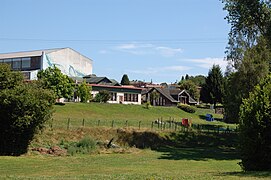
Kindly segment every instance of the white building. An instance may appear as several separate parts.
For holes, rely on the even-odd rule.
[[[92,74],[92,60],[85,56],[70,48],[59,48],[55,49],[40,50],[20,52],[8,53],[0,54],[0,63],[5,63],[10,64],[12,69],[20,71],[24,74],[25,78],[29,80],[33,80],[37,79],[37,74],[39,70],[45,69],[54,65],[60,69],[62,73],[67,75],[70,77],[83,77],[89,74]]]

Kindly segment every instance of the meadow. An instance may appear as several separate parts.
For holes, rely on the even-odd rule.
[[[222,119],[222,115],[218,114],[214,114],[213,110],[207,109],[202,109],[198,108],[196,113],[192,114],[185,112],[182,110],[175,107],[152,107],[149,109],[144,108],[144,106],[134,105],[111,104],[95,103],[67,103],[63,106],[59,105],[55,106],[56,111],[53,117],[52,126],[56,128],[67,128],[69,120],[71,128],[77,128],[83,125],[87,127],[102,126],[112,127],[112,121],[114,121],[114,127],[126,127],[126,125],[130,127],[138,127],[140,122],[141,127],[151,128],[152,122],[159,119],[163,121],[172,120],[180,122],[182,118],[187,118],[195,124],[210,124],[210,123],[205,120],[205,115],[209,113],[213,114],[215,119]],[[220,121],[215,121],[211,123],[211,124],[215,125],[230,126],[234,129],[235,125],[229,125],[224,123]]]
[[[218,121],[214,122],[206,122],[202,117],[207,113],[211,113],[211,110],[198,109],[195,114],[186,113],[175,107],[153,107],[150,109],[146,109],[142,106],[126,105],[119,105],[92,103],[88,104],[74,103],[68,103],[63,106],[56,106],[54,116],[53,125],[47,124],[47,128],[42,132],[36,136],[35,140],[31,143],[30,148],[40,146],[47,147],[60,144],[58,143],[63,140],[68,141],[77,141],[86,136],[90,136],[99,141],[105,141],[117,136],[119,129],[132,133],[148,131],[158,134],[170,143],[153,148],[149,147],[144,149],[123,145],[119,148],[101,148],[95,149],[91,154],[80,154],[60,156],[44,155],[30,151],[26,154],[18,157],[0,156],[0,179],[259,179],[271,179],[271,172],[243,172],[238,164],[240,157],[236,148],[237,138],[237,133],[231,133],[199,132],[193,130],[188,132],[174,131],[150,130],[150,122],[158,118],[175,118],[180,121],[181,118],[191,118],[193,123],[204,124],[213,123],[227,126],[227,124]],[[105,122],[110,122],[113,120],[121,122],[115,127],[110,127],[110,123],[98,126],[94,124],[99,120]],[[138,121],[141,121],[147,125],[139,130],[137,125]],[[122,128],[125,121],[129,121],[129,127]],[[67,129],[67,119],[70,118],[70,129]],[[82,128],[82,119],[85,119],[85,126]],[[221,118],[221,115],[215,115],[215,118]]]

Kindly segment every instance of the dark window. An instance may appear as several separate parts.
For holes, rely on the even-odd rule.
[[[41,65],[41,57],[37,56],[39,57],[31,57],[31,68],[32,70],[36,69],[40,69]]]
[[[12,69],[20,70],[21,68],[21,58],[14,58],[13,61],[12,65]]]
[[[117,99],[117,94],[113,92],[111,93],[110,94],[110,100],[112,101],[116,101]]]
[[[31,66],[31,58],[29,57],[25,57],[27,58],[22,58],[22,69],[29,69]]]
[[[24,79],[29,80],[30,80],[30,72],[22,72],[22,73],[24,77]]]
[[[129,94],[125,93],[124,96],[124,101],[131,102],[138,102],[138,94]]]
[[[12,59],[4,59],[4,61],[3,62],[10,65],[11,67],[12,63]]]

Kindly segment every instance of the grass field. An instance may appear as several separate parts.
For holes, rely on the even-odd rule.
[[[70,127],[74,127],[76,128],[81,127],[83,123],[83,118],[86,127],[91,127],[99,125],[108,127],[112,126],[112,121],[114,121],[114,127],[122,127],[126,126],[126,122],[127,120],[128,126],[137,127],[139,126],[139,121],[141,121],[141,127],[151,128],[152,121],[162,118],[163,121],[173,119],[180,122],[182,118],[187,118],[192,119],[192,122],[198,124],[206,124],[211,123],[204,120],[206,113],[213,113],[215,118],[221,119],[223,115],[214,114],[212,110],[201,109],[197,109],[196,113],[193,114],[187,113],[175,107],[153,107],[149,109],[144,108],[144,106],[134,105],[111,104],[89,103],[86,104],[82,103],[67,103],[63,106],[55,106],[56,111],[53,118],[53,126],[57,128],[67,128],[68,120],[70,118]],[[216,121],[211,124],[227,125],[219,121]],[[233,127],[235,125],[229,125]]]
[[[0,156],[0,179],[260,179],[271,179],[271,172],[243,172],[238,164],[240,160],[238,153],[235,147],[237,138],[235,133],[223,134],[212,133],[184,132],[175,131],[169,132],[158,131],[160,134],[168,139],[172,143],[162,145],[155,149],[139,149],[132,147],[124,146],[119,149],[97,149],[91,154],[79,154],[72,156],[61,156],[43,155],[33,152],[17,157]],[[99,120],[110,123],[113,119],[122,123],[118,124],[122,127],[124,122],[128,120],[129,124],[137,126],[139,120],[147,124],[146,126],[155,119],[163,117],[163,119],[171,117],[179,120],[184,117],[193,119],[193,123],[203,124],[204,123],[209,123],[202,119],[206,113],[211,113],[210,110],[198,109],[195,114],[188,114],[179,109],[175,108],[154,107],[150,109],[145,109],[141,106],[100,104],[92,103],[88,104],[72,103],[68,103],[64,106],[56,106],[56,111],[54,115],[53,128],[47,128],[35,138],[30,147],[44,146],[45,147],[56,145],[62,140],[71,141],[77,141],[83,137],[90,136],[100,141],[108,140],[117,135],[117,128],[111,128],[109,123],[104,126],[98,127],[93,123]],[[70,118],[71,124],[71,128],[67,131],[67,119]],[[82,128],[82,119],[86,119],[86,127]],[[221,122],[210,122],[223,125],[228,126]],[[219,114],[215,118],[222,118]],[[131,127],[128,131],[134,131]]]
[[[217,151],[215,157],[210,154],[206,158],[206,154],[194,149],[177,148],[173,151],[179,155],[178,157],[172,158],[169,152],[165,151],[163,152],[147,150],[136,150],[130,153],[99,154],[91,155],[82,155],[67,157],[53,157],[37,155],[35,156],[8,157],[0,157],[0,179],[255,179],[259,178],[264,179],[270,179],[271,173],[269,172],[252,172],[248,173],[242,172],[238,164],[239,160],[228,156],[225,157]]]

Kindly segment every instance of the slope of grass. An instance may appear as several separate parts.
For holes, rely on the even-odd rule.
[[[80,127],[83,123],[83,118],[85,126],[97,126],[98,124],[101,126],[111,126],[114,120],[114,126],[122,127],[126,126],[126,120],[129,127],[130,126],[138,127],[141,120],[141,126],[150,128],[153,121],[162,118],[163,121],[168,120],[173,120],[181,122],[181,118],[187,118],[192,119],[192,122],[198,124],[204,124],[211,123],[204,120],[205,114],[214,112],[211,110],[201,109],[197,109],[196,113],[193,114],[187,113],[182,110],[175,107],[152,107],[149,109],[144,108],[144,106],[136,105],[109,104],[91,103],[67,103],[63,106],[55,106],[55,111],[54,115],[53,126],[58,127],[67,127],[68,123],[68,119],[70,119],[70,127]],[[225,125],[227,124],[217,121],[216,122],[212,122],[212,124],[218,124]],[[215,115],[215,118],[222,118],[222,115]]]

